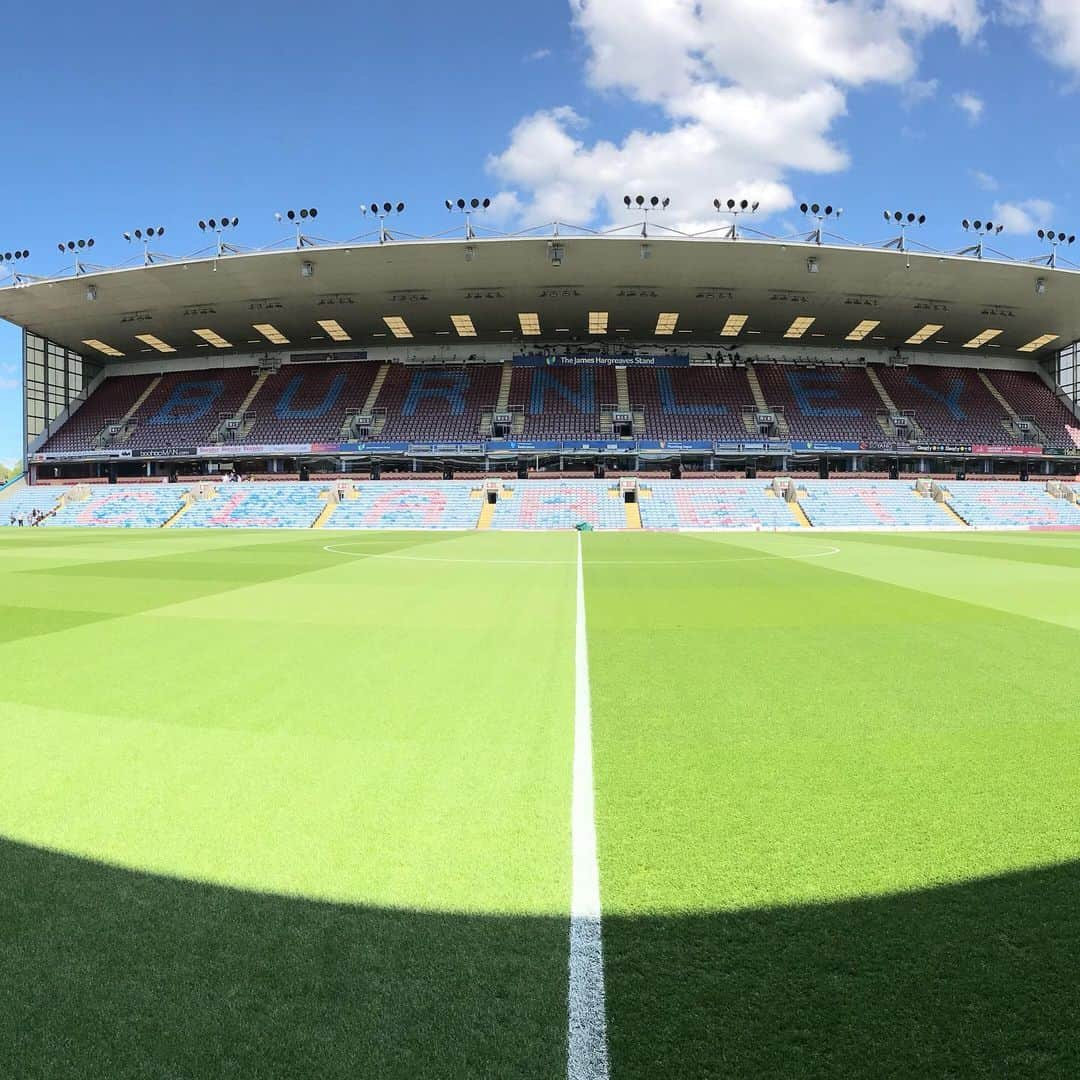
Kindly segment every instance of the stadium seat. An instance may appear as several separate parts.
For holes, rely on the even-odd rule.
[[[340,502],[325,526],[332,529],[471,529],[476,527],[482,501],[472,496],[477,483],[468,481],[374,481],[356,485],[357,497]]]
[[[931,528],[954,527],[958,524],[940,505],[928,496],[917,495],[912,480],[864,480],[838,478],[829,480],[799,480],[800,504],[814,527],[869,528]]]
[[[953,509],[967,522],[975,528],[1080,528],[1080,507],[1063,499],[1052,497],[1039,482],[1000,481],[965,481],[945,483]]]
[[[197,501],[176,523],[176,528],[310,528],[326,504],[321,496],[324,489],[319,483],[269,482],[223,483],[217,486],[215,498]]]
[[[71,500],[44,523],[51,527],[77,526],[82,527],[145,528],[159,528],[182,508],[188,488],[184,485],[154,484],[155,485],[122,486],[95,485],[90,487],[88,499],[82,500]]]
[[[505,486],[511,493],[509,497],[499,497],[491,523],[491,529],[570,529],[584,522],[596,530],[626,529],[626,518],[623,501],[615,484],[607,480],[582,480],[546,479],[542,480],[507,482]]]
[[[784,499],[773,495],[767,482],[702,479],[652,480],[643,482],[644,491],[638,496],[643,528],[650,529],[742,529],[749,530],[800,527]]]

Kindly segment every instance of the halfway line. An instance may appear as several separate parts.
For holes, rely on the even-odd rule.
[[[568,1011],[568,1080],[608,1080],[609,1072],[607,1049],[600,896],[594,809],[590,695],[581,534],[577,538],[574,747],[572,803],[572,892],[570,930]]]

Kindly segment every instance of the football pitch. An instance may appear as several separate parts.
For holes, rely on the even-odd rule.
[[[633,1080],[728,1077],[1078,1077],[1080,1068],[1080,536],[1020,534],[562,534],[29,530],[0,532],[0,1073],[12,1078],[566,1078]],[[571,974],[571,913],[598,871],[603,965]],[[567,1021],[583,991],[587,1043],[605,1023],[606,1061],[577,1056]],[[595,858],[582,825],[580,806],[595,805]]]

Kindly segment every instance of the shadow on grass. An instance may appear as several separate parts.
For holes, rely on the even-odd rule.
[[[0,840],[0,1076],[11,1077],[557,1078],[565,1076],[566,920],[552,918],[468,916],[381,910],[256,894],[140,874]],[[604,919],[612,1079],[679,1077],[1074,1077],[1080,1074],[1080,863],[897,896],[816,906],[698,916]]]

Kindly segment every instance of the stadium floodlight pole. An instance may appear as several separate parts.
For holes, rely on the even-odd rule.
[[[735,240],[739,239],[738,226],[738,215],[743,214],[755,214],[761,204],[757,201],[751,202],[747,199],[737,200],[730,198],[726,200],[714,198],[713,203],[714,209],[720,214],[726,214],[732,216],[732,224],[726,235],[727,239]]]
[[[394,239],[392,235],[387,229],[385,223],[386,218],[392,214],[402,214],[407,205],[403,202],[392,203],[388,201],[381,204],[374,202],[370,204],[370,213],[379,219],[379,243],[383,244]],[[369,211],[369,207],[362,204],[360,208],[361,214],[365,216]]]
[[[627,209],[636,209],[642,211],[645,216],[642,225],[641,237],[647,238],[647,216],[650,211],[656,211],[662,209],[667,209],[670,203],[670,198],[656,195],[646,196],[639,194],[634,197],[625,194],[623,201]]]
[[[1051,230],[1039,229],[1037,233],[1038,237],[1051,245],[1051,250],[1049,256],[1041,256],[1034,261],[1043,263],[1050,268],[1057,268],[1057,247],[1062,244],[1071,245],[1075,242],[1077,236]]]
[[[975,258],[980,259],[984,258],[984,236],[999,236],[1004,230],[1004,225],[1000,224],[995,225],[992,221],[982,221],[978,219],[971,220],[966,218],[961,223],[963,230],[974,232],[978,239],[975,244],[961,250],[959,255],[974,255]]]
[[[211,218],[198,221],[198,226],[203,233],[208,230],[214,232],[217,238],[216,244],[218,257],[228,251],[236,254],[239,250],[234,246],[225,242],[223,238],[224,231],[238,226],[239,220],[236,216],[231,218],[226,216],[219,219]]]
[[[163,236],[166,228],[158,226],[145,229],[136,229],[130,232],[126,231],[122,233],[124,239],[130,243],[141,242],[144,250],[144,265],[149,265],[153,263],[155,255],[149,249],[150,240]]]
[[[473,197],[468,200],[461,198],[455,200],[445,199],[446,209],[450,212],[462,212],[465,219],[465,240],[471,240],[475,239],[471,218],[473,213],[480,211],[486,211],[491,206],[491,199],[487,197],[481,198]]]
[[[314,220],[318,215],[318,208],[304,208],[299,210],[290,209],[285,212],[284,217],[280,212],[276,212],[274,216],[276,221],[280,224],[287,218],[289,222],[295,226],[296,246],[298,250],[306,246],[314,246],[314,241],[302,233],[303,222],[307,220]]]
[[[820,246],[823,242],[823,222],[839,219],[843,213],[842,208],[835,208],[830,205],[822,205],[818,203],[809,203],[803,202],[800,206],[801,211],[804,215],[814,218],[817,223],[817,228],[807,235],[807,240]]]
[[[31,255],[29,249],[21,249],[23,250],[8,251],[0,252],[0,265],[8,266],[15,284],[21,283],[22,275],[14,268],[14,264],[26,259]]]
[[[907,252],[906,229],[925,224],[927,219],[925,214],[913,212],[903,212],[898,210],[890,212],[886,209],[883,213],[886,222],[894,222],[900,227],[900,235],[886,242],[883,246],[887,248],[894,248],[900,252]]]
[[[86,267],[82,262],[79,253],[93,247],[95,243],[94,238],[87,238],[74,241],[70,240],[65,243],[58,243],[58,250],[62,253],[72,253],[75,257],[74,271],[76,276],[78,276],[85,272]]]

